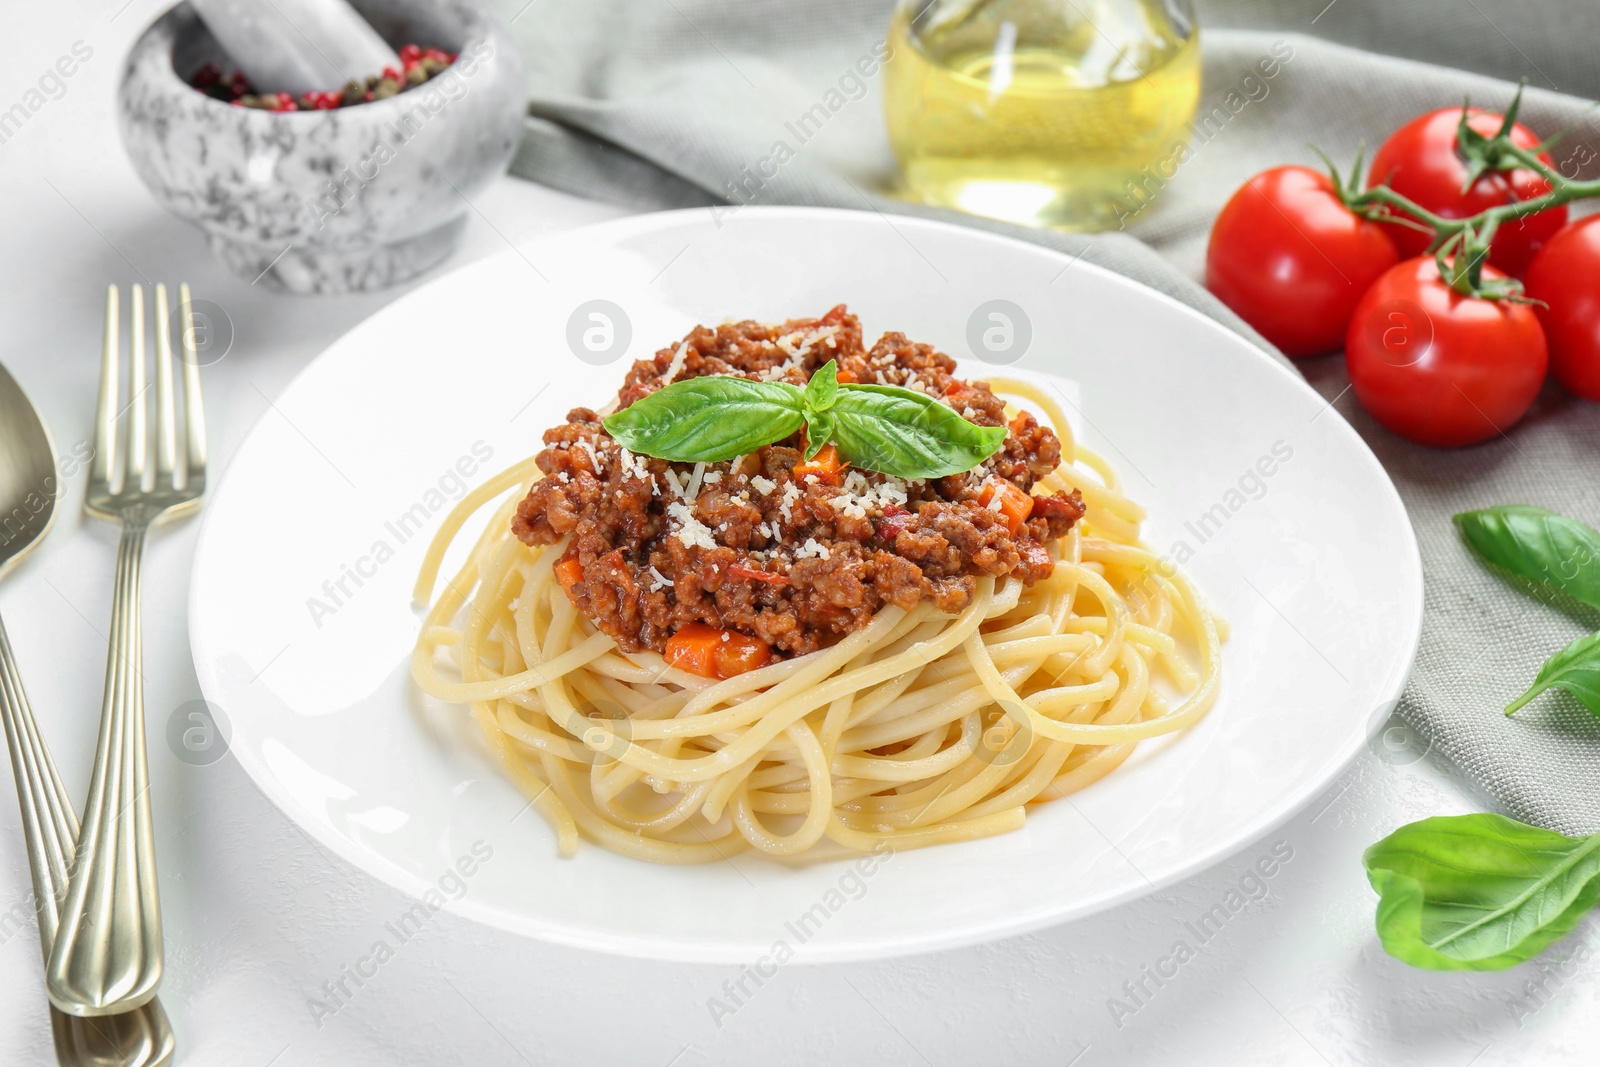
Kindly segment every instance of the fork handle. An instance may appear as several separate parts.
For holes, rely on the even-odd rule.
[[[67,793],[36,724],[11,649],[4,625],[0,620],[0,711],[18,795],[42,947],[47,960],[59,923],[61,899],[65,894],[79,824]]]
[[[46,968],[47,991],[52,1002],[64,1013],[77,1016],[102,1016],[130,1011],[154,998],[162,975],[163,955],[144,722],[140,609],[140,570],[147,523],[127,522],[123,526],[118,555],[102,714],[90,787],[61,920]]]
[[[0,619],[0,719],[3,723],[22,815],[26,850],[29,857],[42,951],[47,962],[59,924],[61,900],[65,895],[78,829],[77,816],[32,712],[3,624]],[[159,997],[129,1014],[87,1020],[52,1010],[51,1019],[59,1063],[111,1067],[165,1067],[171,1063],[176,1041]]]

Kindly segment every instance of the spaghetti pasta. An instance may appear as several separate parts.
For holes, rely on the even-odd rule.
[[[554,829],[561,853],[573,854],[581,837],[630,856],[662,863],[709,863],[748,848],[778,858],[969,840],[1020,828],[1027,806],[1079,791],[1119,767],[1139,742],[1191,726],[1209,711],[1218,693],[1223,625],[1188,578],[1138,540],[1144,510],[1125,495],[1113,466],[1076,442],[1058,404],[1028,382],[991,378],[989,387],[1041,411],[1062,442],[1062,463],[1040,483],[1047,489],[1081,493],[1086,517],[1049,548],[1055,564],[1048,577],[1026,586],[1018,577],[982,577],[965,609],[947,614],[926,599],[910,610],[890,604],[834,644],[720,680],[686,673],[652,650],[628,652],[576,609],[554,571],[566,545],[529,546],[510,533],[517,496],[507,497],[426,613],[411,663],[416,683],[435,698],[467,706],[503,771]],[[472,491],[447,518],[428,551],[415,588],[419,603],[433,598],[446,553],[472,515],[541,476],[527,459]]]

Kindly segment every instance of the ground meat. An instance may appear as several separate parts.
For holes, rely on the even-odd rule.
[[[766,640],[779,654],[804,654],[829,645],[866,623],[887,603],[909,610],[925,599],[948,613],[970,604],[979,576],[1013,576],[1030,583],[1049,576],[1053,563],[1044,542],[1063,537],[1085,512],[1079,494],[1034,495],[1031,514],[1015,533],[1002,513],[980,503],[990,482],[1008,482],[1027,493],[1060,463],[1060,441],[1025,411],[1006,422],[1004,404],[984,383],[956,379],[951,357],[891,332],[866,351],[858,320],[840,305],[821,317],[771,325],[743,322],[696,328],[682,341],[632,365],[617,399],[618,410],[677,379],[725,373],[802,385],[830,358],[838,362],[842,380],[900,385],[937,397],[975,424],[1008,426],[1004,447],[972,472],[916,482],[848,468],[832,484],[811,474],[797,481],[793,469],[801,459],[799,435],[728,463],[673,464],[628,452],[604,431],[597,413],[584,407],[569,412],[567,422],[546,432],[537,463],[544,474],[517,507],[512,531],[529,546],[569,541],[563,557],[582,566],[568,591],[576,606],[626,650],[663,649],[667,638],[690,621],[737,630]]]

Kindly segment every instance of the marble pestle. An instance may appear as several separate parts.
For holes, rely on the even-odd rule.
[[[307,92],[337,89],[348,81],[380,73],[386,67],[400,68],[400,58],[346,0],[190,0],[191,4],[233,62],[263,92],[289,92],[297,97]]]

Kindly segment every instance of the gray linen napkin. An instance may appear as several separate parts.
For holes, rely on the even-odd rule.
[[[900,202],[884,195],[896,173],[883,130],[878,78],[834,113],[821,134],[757,189],[744,170],[769,154],[787,119],[807,111],[883,39],[891,4],[878,0],[495,0],[514,28],[529,71],[530,114],[513,173],[565,190],[649,208],[738,203],[810,204],[939,217],[1037,242],[1125,274],[1199,309],[1272,350],[1198,284],[1211,218],[1247,176],[1281,162],[1317,163],[1308,141],[1347,161],[1363,141],[1372,147],[1414,114],[1463,99],[1503,107],[1520,75],[1530,78],[1524,118],[1543,134],[1574,125],[1555,160],[1587,178],[1600,172],[1600,125],[1583,98],[1600,95],[1593,49],[1600,40],[1600,6],[1540,0],[1332,0],[1239,0],[1199,5],[1205,70],[1200,110],[1218,115],[1159,199],[1119,233],[1089,237],[1036,231]],[[1600,832],[1600,722],[1566,694],[1549,695],[1508,721],[1499,709],[1524,688],[1546,657],[1600,624],[1596,614],[1548,608],[1478,566],[1460,543],[1449,517],[1457,511],[1503,503],[1533,503],[1600,525],[1600,409],[1548,388],[1526,420],[1505,437],[1471,449],[1443,452],[1413,446],[1377,428],[1348,395],[1342,358],[1331,357],[1299,364],[1310,381],[1364,435],[1400,489],[1419,537],[1426,576],[1426,611],[1419,659],[1399,714],[1519,819],[1569,833]],[[1294,50],[1273,78],[1263,78],[1255,65],[1280,41]],[[1344,536],[1362,537],[1358,510]]]

